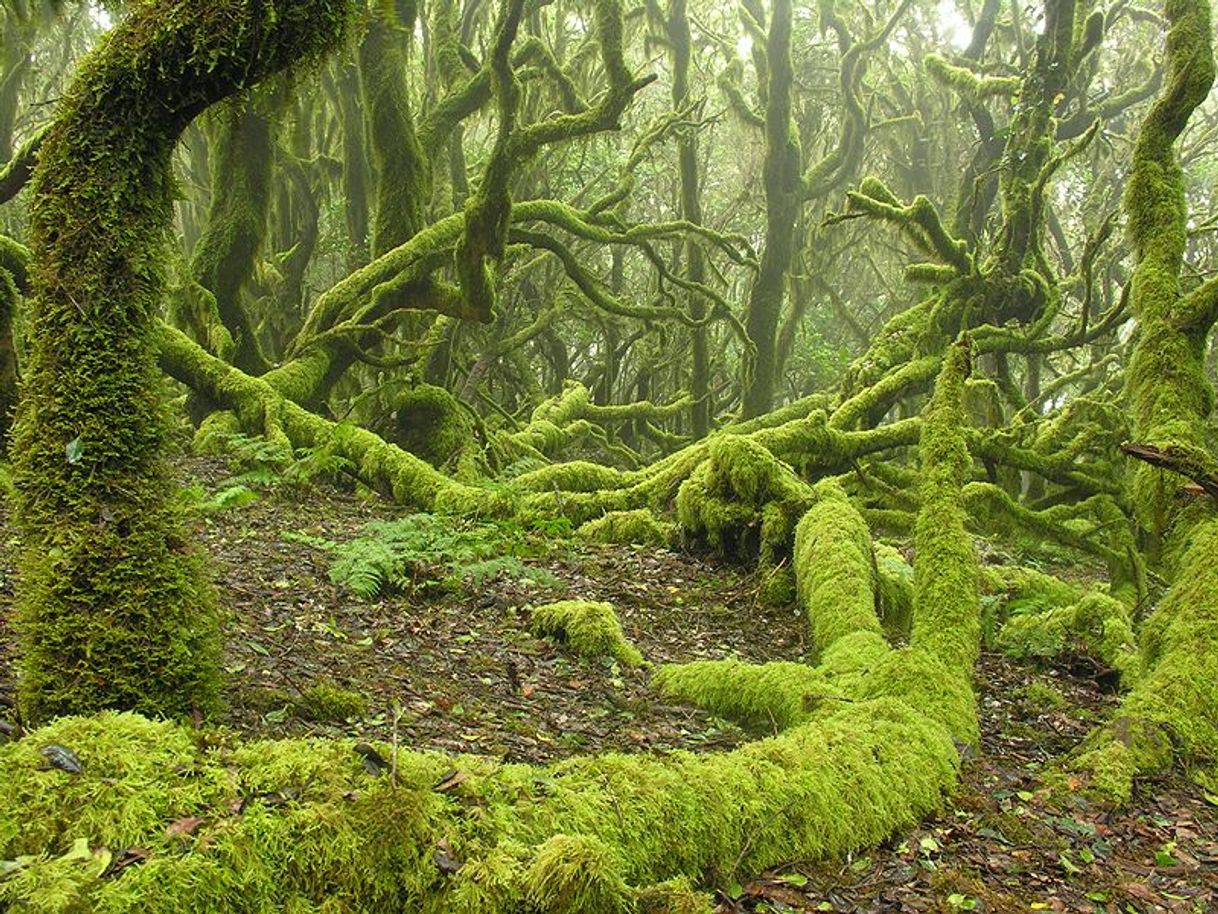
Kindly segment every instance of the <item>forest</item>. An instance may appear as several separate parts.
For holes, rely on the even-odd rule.
[[[1218,348],[1218,115],[1209,0],[0,0],[0,911],[585,914],[817,911],[1206,912],[1218,910]]]

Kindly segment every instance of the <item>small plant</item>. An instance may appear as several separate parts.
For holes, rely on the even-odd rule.
[[[333,556],[330,572],[331,582],[346,587],[362,599],[373,599],[389,592],[438,587],[457,589],[468,584],[479,586],[500,575],[550,588],[561,586],[561,581],[549,572],[526,565],[520,558],[531,550],[529,540],[518,525],[468,522],[455,517],[415,514],[396,520],[369,523],[355,539],[341,543],[297,533],[285,534],[285,538],[326,550]]]
[[[258,490],[271,490],[279,488],[307,489],[320,480],[333,481],[351,466],[350,461],[333,451],[329,444],[314,448],[303,448],[291,453],[263,438],[236,433],[215,434],[212,440],[228,457],[229,469],[235,475],[223,481],[221,489],[213,495],[189,499],[200,512],[207,514],[252,503],[258,499]],[[184,491],[193,492],[193,487]]]

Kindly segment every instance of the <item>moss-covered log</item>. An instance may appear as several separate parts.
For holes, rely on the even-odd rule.
[[[25,537],[17,618],[24,649],[20,698],[26,719],[37,722],[58,714],[117,706],[170,715],[210,710],[217,702],[219,645],[213,599],[179,530],[162,453],[164,423],[153,333],[163,280],[161,248],[171,208],[170,156],[181,130],[207,106],[278,69],[319,53],[337,40],[351,11],[348,0],[284,0],[254,5],[236,0],[204,4],[175,0],[136,7],[87,59],[61,103],[39,153],[31,212],[35,261],[29,362],[14,439],[19,518]]]
[[[239,747],[202,749],[188,731],[127,714],[63,720],[0,750],[0,779],[7,785],[8,801],[0,810],[0,855],[19,862],[0,887],[0,903],[21,904],[52,889],[66,906],[113,911],[168,912],[187,904],[198,912],[359,911],[407,910],[507,914],[523,908],[551,914],[626,914],[645,898],[673,891],[680,878],[712,885],[791,859],[836,855],[875,843],[934,807],[954,781],[958,763],[955,739],[975,740],[968,646],[934,636],[945,624],[967,624],[965,603],[976,609],[975,589],[944,593],[931,583],[941,576],[966,584],[974,560],[957,545],[964,532],[955,524],[920,523],[919,612],[925,613],[908,649],[889,650],[881,641],[867,658],[835,647],[863,636],[875,640],[875,615],[865,610],[872,573],[862,523],[832,487],[802,538],[805,570],[819,586],[805,589],[811,607],[824,614],[825,657],[840,654],[841,671],[830,662],[811,673],[856,682],[848,701],[820,701],[780,734],[725,754],[646,756],[601,755],[539,768],[466,757],[455,760],[465,777],[446,791],[454,760],[440,755],[390,751],[380,780],[368,772],[347,741],[265,741]],[[951,357],[928,419],[935,430],[923,452],[930,511],[948,510],[963,444],[958,397],[967,359]],[[50,743],[72,747],[84,765],[78,776],[45,767],[38,748]],[[102,848],[144,847],[147,855],[117,876],[106,875]],[[767,474],[746,474],[747,464],[735,468],[739,491],[760,491]],[[838,579],[818,567],[832,553]],[[188,835],[170,824],[199,820]]]

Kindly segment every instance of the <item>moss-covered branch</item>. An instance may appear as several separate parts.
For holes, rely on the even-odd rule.
[[[40,149],[49,127],[38,128],[0,169],[0,204],[7,202],[17,195],[29,182]]]

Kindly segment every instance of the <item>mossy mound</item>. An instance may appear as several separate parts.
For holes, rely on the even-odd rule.
[[[1051,659],[1074,651],[1088,654],[1120,673],[1126,685],[1132,685],[1141,669],[1129,607],[1105,593],[1091,592],[1070,605],[1053,607],[1041,612],[1023,612],[1009,617],[997,636],[997,647],[1014,658]]]
[[[550,637],[562,640],[578,655],[589,658],[610,656],[629,668],[643,664],[643,655],[626,639],[614,608],[609,603],[577,600],[567,600],[538,606],[532,612],[531,630],[540,637]]]
[[[340,686],[330,681],[323,680],[305,689],[301,696],[300,703],[303,709],[314,721],[340,721],[348,718],[363,717],[368,713],[369,706],[367,698],[358,692]]]
[[[670,522],[661,521],[647,508],[628,511],[614,511],[580,526],[576,531],[578,536],[593,542],[666,546],[673,545],[677,536],[677,526]]]

